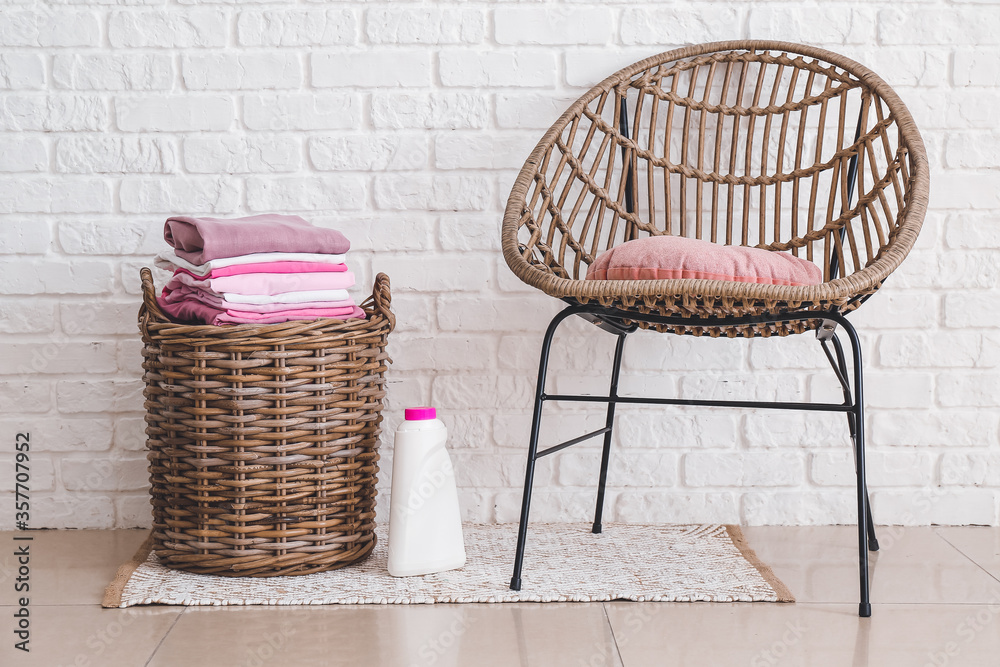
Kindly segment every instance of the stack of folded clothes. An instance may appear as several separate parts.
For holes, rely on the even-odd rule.
[[[165,222],[164,237],[174,250],[158,254],[155,265],[174,272],[158,299],[159,306],[172,318],[186,322],[219,325],[245,323],[268,324],[296,320],[365,318],[365,313],[353,301],[347,291],[356,281],[344,262],[350,243],[339,231],[315,227],[299,216],[265,214],[233,219],[200,218],[183,216],[171,217]]]

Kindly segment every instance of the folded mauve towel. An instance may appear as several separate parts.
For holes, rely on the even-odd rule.
[[[256,253],[237,257],[214,259],[199,265],[193,264],[178,256],[172,251],[165,251],[157,255],[154,261],[156,267],[174,272],[178,268],[183,268],[198,276],[208,276],[221,269],[237,269],[231,273],[220,275],[234,275],[238,273],[248,271],[238,271],[239,267],[260,263],[295,262],[306,262],[325,265],[344,266],[345,254],[289,253]]]
[[[201,264],[214,259],[235,257],[254,253],[273,252],[342,254],[348,251],[350,243],[339,231],[315,227],[303,218],[294,215],[262,214],[242,218],[224,219],[203,217],[175,216],[167,219],[164,229],[164,239],[174,248],[177,255],[195,264]]]
[[[205,290],[184,285],[180,285],[170,290],[165,288],[160,298],[163,302],[174,303],[193,299],[212,307],[222,310],[237,308],[241,311],[247,311],[259,313],[268,313],[286,310],[290,308],[300,309],[323,308],[335,308],[350,307],[355,305],[354,301],[350,298],[334,301],[316,301],[298,302],[293,304],[285,303],[266,303],[256,304],[244,303],[236,304],[225,301],[220,295]]]
[[[179,270],[165,286],[172,288],[179,284],[210,290],[218,294],[235,293],[253,295],[273,295],[291,292],[326,290],[342,290],[354,286],[355,278],[352,272],[289,274],[246,274],[213,278],[200,278]]]
[[[291,309],[270,313],[259,313],[240,311],[230,311],[217,309],[195,300],[185,300],[173,303],[167,302],[161,298],[157,300],[161,308],[173,318],[180,321],[218,325],[251,323],[256,324],[268,324],[284,322],[292,320],[309,320],[323,318],[348,319],[364,319],[366,316],[363,310],[355,306],[339,308]]]

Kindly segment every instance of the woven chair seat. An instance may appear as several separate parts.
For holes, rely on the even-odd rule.
[[[575,303],[592,303],[629,312],[686,318],[685,325],[633,322],[643,328],[711,336],[787,335],[818,327],[821,319],[758,324],[699,324],[698,319],[811,312],[851,312],[879,288],[913,246],[925,215],[929,185],[928,165],[922,140],[908,110],[889,86],[869,69],[832,52],[784,42],[738,41],[692,46],[648,58],[609,76],[574,103],[545,134],[521,169],[506,205],[501,245],[508,265],[521,280],[553,296]],[[623,242],[652,235],[673,235],[789,253],[816,263],[823,269],[824,283],[812,286],[785,286],[714,280],[585,280],[587,269],[598,254]]]

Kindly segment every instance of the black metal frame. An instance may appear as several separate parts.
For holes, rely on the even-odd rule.
[[[862,351],[859,338],[855,329],[841,313],[835,311],[790,313],[732,318],[689,318],[649,315],[593,305],[574,304],[559,312],[549,324],[543,340],[535,396],[515,560],[510,589],[520,590],[535,462],[539,459],[600,435],[604,437],[593,533],[602,533],[602,517],[616,404],[642,404],[777,409],[846,413],[855,456],[857,483],[860,594],[859,615],[866,618],[872,614],[869,593],[868,551],[878,551],[865,477]],[[638,328],[624,321],[668,325],[722,327],[798,321],[823,320],[816,334],[844,392],[844,403],[821,403],[766,401],[739,401],[632,397],[618,395],[618,384],[625,339]],[[553,394],[544,393],[552,340],[559,325],[573,314],[579,316],[618,336],[608,396]],[[608,403],[606,427],[541,450],[537,451],[543,404],[548,401]],[[836,333],[837,324],[842,326],[850,340],[853,360],[853,393],[843,346]]]

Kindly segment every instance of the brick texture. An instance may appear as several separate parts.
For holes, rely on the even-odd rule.
[[[379,510],[387,509],[394,429],[407,405],[435,403],[449,428],[465,516],[478,521],[517,520],[541,335],[560,304],[514,279],[499,253],[499,227],[510,186],[541,135],[580,94],[622,66],[683,44],[745,38],[800,41],[837,51],[868,66],[894,86],[922,130],[932,169],[930,209],[917,249],[878,293],[852,317],[862,334],[867,373],[869,471],[876,522],[899,523],[1000,523],[1000,128],[1000,4],[982,1],[858,2],[606,1],[274,2],[269,0],[73,0],[0,4],[0,441],[29,429],[37,448],[35,525],[76,528],[148,525],[141,374],[136,318],[139,268],[163,247],[161,223],[168,214],[234,215],[293,211],[351,237],[354,270],[364,284],[379,270],[390,274],[398,325],[391,341]],[[621,406],[618,413],[605,515],[609,522],[852,523],[854,466],[843,415]],[[666,396],[837,401],[842,397],[819,346],[808,335],[786,340],[723,341],[640,333],[627,344],[621,391]],[[599,438],[540,462],[532,519],[585,520],[592,514],[601,449]],[[606,392],[614,339],[580,322],[561,329],[553,354],[548,390]],[[552,444],[604,426],[602,407],[548,405],[542,443]]]

